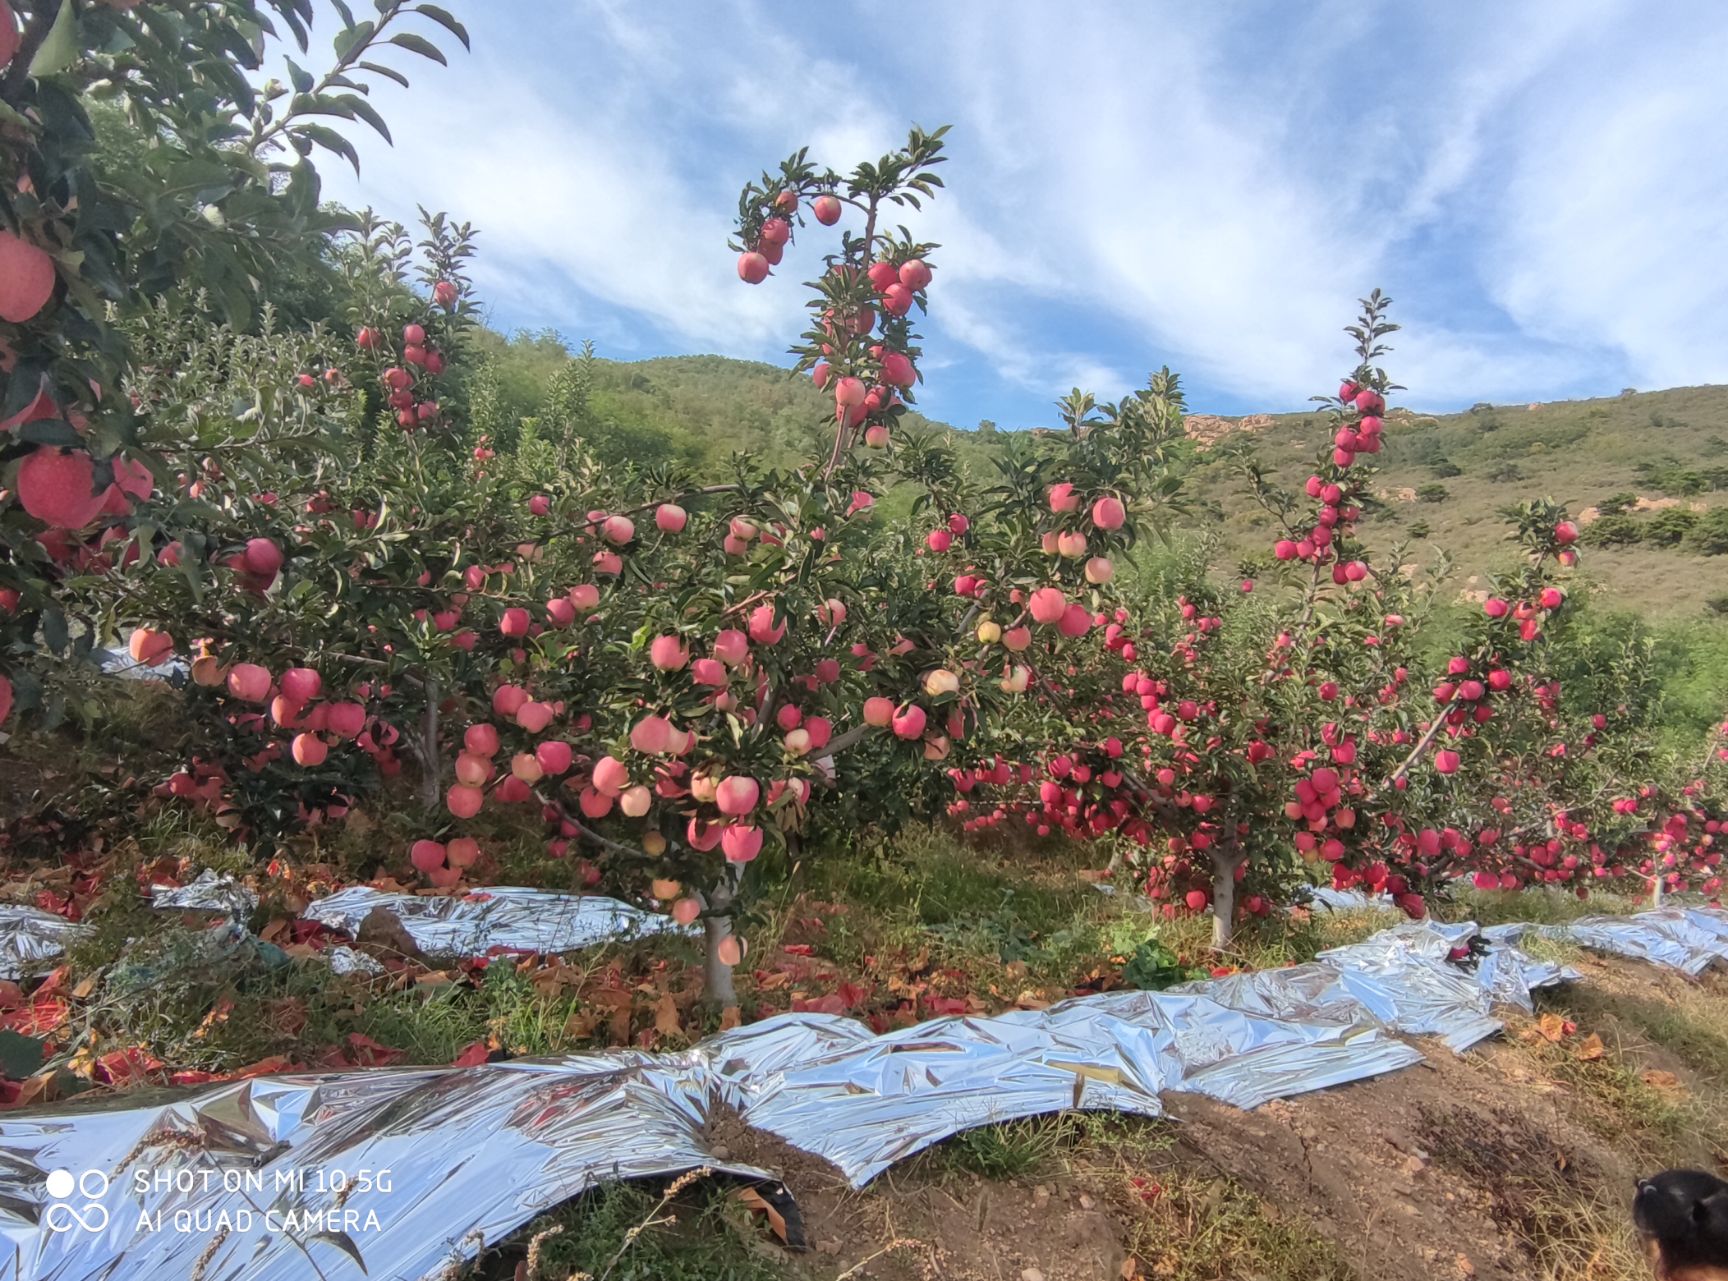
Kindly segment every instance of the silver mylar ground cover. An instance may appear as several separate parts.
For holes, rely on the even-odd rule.
[[[766,1173],[714,1161],[701,1132],[712,1107],[723,1102],[754,1126],[833,1162],[857,1186],[925,1146],[971,1126],[1074,1107],[1160,1115],[1162,1091],[1195,1091],[1242,1108],[1411,1065],[1421,1053],[1388,1032],[1434,1034],[1458,1050],[1500,1030],[1490,1008],[1501,1001],[1531,1009],[1530,989],[1577,976],[1519,951],[1517,926],[1486,930],[1468,966],[1449,959],[1477,935],[1476,927],[1407,923],[1304,965],[1189,984],[1162,993],[1116,992],[1068,1000],[1044,1010],[940,1019],[879,1036],[844,1017],[793,1013],[727,1032],[681,1054],[614,1053],[453,1069],[394,1069],[252,1080],[142,1106],[134,1095],[103,1108],[70,1108],[0,1118],[0,1281],[187,1276],[208,1249],[204,1281],[362,1276],[428,1279],[566,1198],[608,1179],[669,1175],[705,1164],[745,1178]],[[1694,972],[1728,959],[1728,915],[1676,907],[1638,917],[1580,922],[1579,941]],[[388,1170],[391,1185],[341,1193],[336,1176]],[[178,1190],[172,1180],[215,1170],[211,1189]],[[65,1197],[48,1182],[57,1169],[87,1181]],[[334,1222],[284,1218],[294,1208],[338,1214]],[[176,1231],[175,1210],[199,1215]]]

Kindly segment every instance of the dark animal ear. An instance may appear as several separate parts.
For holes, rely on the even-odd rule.
[[[1694,1202],[1691,1216],[1694,1222],[1702,1223],[1717,1217],[1728,1222],[1728,1188],[1714,1192]]]

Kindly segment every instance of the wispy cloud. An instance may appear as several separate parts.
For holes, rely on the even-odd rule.
[[[1298,404],[1349,360],[1341,328],[1366,290],[1382,284],[1400,300],[1395,372],[1424,406],[1583,393],[1728,378],[1720,318],[1728,299],[1728,9],[1678,0],[1558,0],[1526,6],[1467,0],[1441,7],[1357,4],[1183,10],[1105,3],[1080,10],[974,3],[789,11],[750,0],[535,3],[474,7],[475,53],[385,106],[399,138],[395,152],[370,151],[364,184],[334,189],[406,213],[415,201],[444,205],[484,227],[486,281],[502,318],[607,336],[619,352],[711,350],[773,359],[801,324],[797,288],[814,251],[796,248],[776,280],[756,290],[738,285],[725,245],[738,184],[806,141],[819,161],[845,167],[895,146],[909,124],[954,123],[948,191],[914,225],[919,236],[942,243],[926,344],[929,407],[959,419],[1038,420],[1051,397],[1077,381],[1115,398],[1162,362],[1183,370],[1198,406],[1243,409]]]

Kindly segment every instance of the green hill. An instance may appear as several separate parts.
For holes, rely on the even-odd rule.
[[[1707,386],[1536,405],[1496,406],[1440,416],[1394,410],[1375,488],[1381,507],[1362,526],[1373,549],[1405,545],[1404,561],[1432,573],[1442,548],[1453,557],[1449,573],[1462,595],[1510,560],[1501,510],[1527,496],[1548,496],[1567,504],[1585,527],[1585,571],[1603,604],[1653,617],[1697,619],[1728,604],[1728,386]],[[570,417],[603,457],[639,462],[678,461],[709,469],[740,450],[771,464],[792,464],[817,455],[828,436],[828,400],[807,381],[773,365],[711,356],[668,357],[626,362],[574,355],[554,333],[485,337],[504,417]],[[1264,565],[1276,533],[1273,521],[1252,503],[1228,456],[1245,451],[1287,488],[1299,488],[1328,433],[1323,415],[1311,412],[1224,419],[1196,413],[1189,422],[1196,449],[1192,522],[1220,532],[1220,568]],[[964,430],[911,413],[907,426],[937,434],[955,447],[969,466],[982,469],[1012,432]]]
[[[1488,407],[1439,416],[1393,411],[1374,488],[1382,508],[1361,526],[1371,548],[1406,544],[1405,560],[1430,572],[1441,548],[1454,559],[1450,574],[1462,593],[1478,587],[1481,576],[1509,563],[1502,509],[1527,496],[1548,496],[1569,506],[1584,528],[1584,570],[1603,604],[1652,616],[1699,617],[1713,599],[1728,607],[1728,387],[1708,386],[1557,403]],[[1295,414],[1237,420],[1196,420],[1204,435],[1223,429],[1220,447],[1204,457],[1244,447],[1287,488],[1300,487],[1327,433],[1323,415]],[[1202,463],[1195,487],[1223,517],[1223,554],[1231,558],[1264,558],[1275,524],[1251,502],[1221,460]]]

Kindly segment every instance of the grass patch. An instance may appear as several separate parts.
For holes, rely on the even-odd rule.
[[[1536,924],[1565,924],[1588,916],[1629,915],[1646,909],[1651,905],[1646,901],[1606,892],[1594,892],[1584,899],[1569,891],[1529,888],[1512,892],[1465,889],[1456,890],[1440,908],[1443,919],[1454,922],[1471,921],[1483,926],[1525,922]]]
[[[1123,1198],[1131,1213],[1127,1246],[1139,1266],[1137,1275],[1167,1281],[1220,1281],[1225,1278],[1255,1278],[1259,1281],[1354,1281],[1358,1274],[1335,1245],[1302,1216],[1285,1213],[1230,1181],[1166,1173],[1157,1177],[1135,1175],[1123,1178]]]
[[[502,1263],[504,1269],[467,1274],[473,1276],[517,1277],[524,1281],[570,1281],[575,1278],[611,1281],[779,1281],[786,1276],[723,1184],[698,1179],[681,1188],[679,1179],[664,1195],[659,1189],[632,1183],[606,1185],[533,1222],[481,1264]]]

